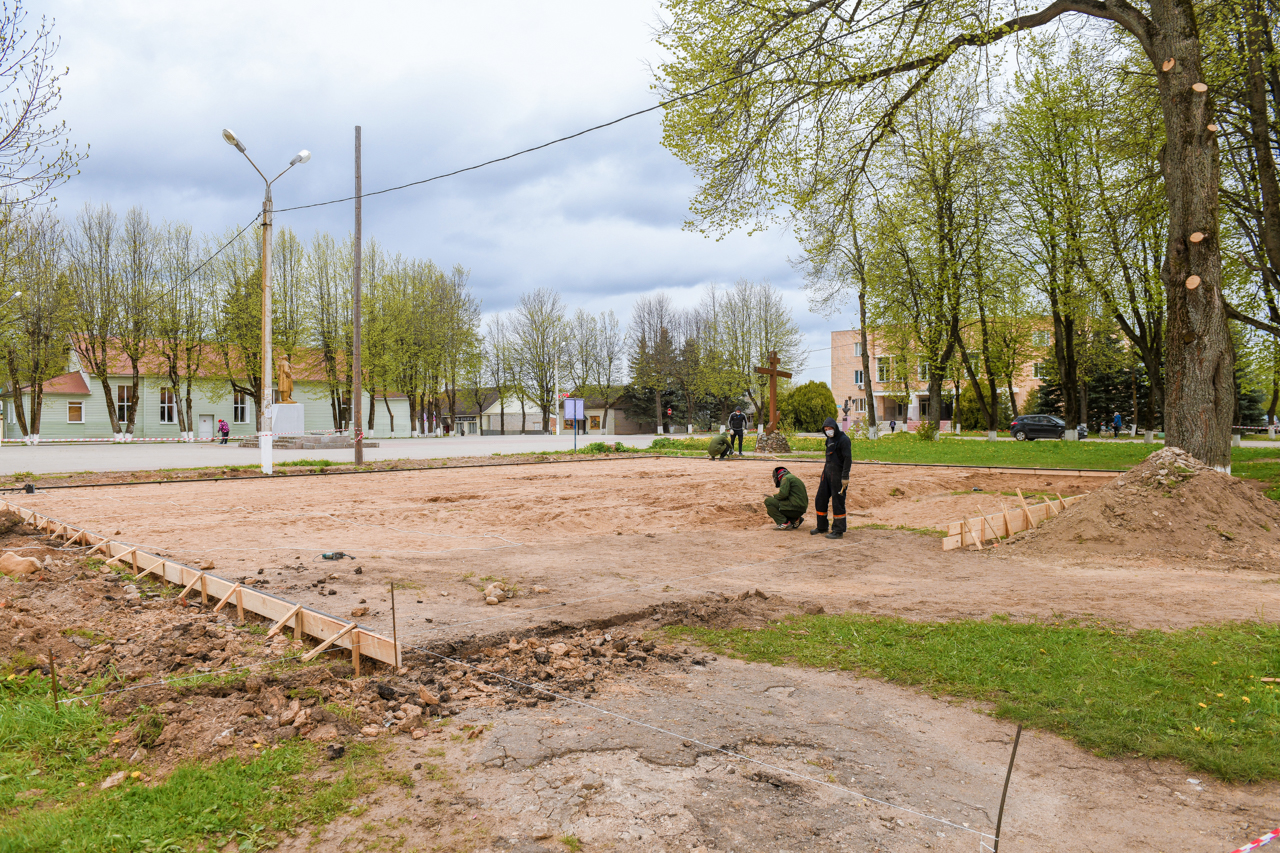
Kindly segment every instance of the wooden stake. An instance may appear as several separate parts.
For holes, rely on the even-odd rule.
[[[178,597],[179,600],[183,600],[188,593],[193,589],[196,583],[198,583],[203,576],[203,572],[198,572],[187,585],[183,588]]]
[[[238,583],[235,592],[236,597],[237,617],[239,623],[243,624],[245,620],[243,601],[243,589]]]
[[[297,614],[295,618],[294,631],[294,639],[297,641],[301,641],[303,634],[303,622],[305,611],[299,606]]]
[[[110,566],[131,557],[133,557],[135,561],[134,568],[136,571],[136,548],[131,548],[114,557],[107,560],[105,565]]]
[[[240,589],[241,585],[238,583],[233,585],[226,595],[217,603],[213,609],[214,614],[220,612],[221,610]]]
[[[393,634],[393,644],[395,661],[395,665],[397,669],[401,666],[400,656],[400,649],[398,641],[396,618],[395,596],[394,594],[395,588],[393,580],[390,584],[390,591],[392,618]]]
[[[1045,499],[1048,507],[1048,511],[1050,515],[1055,516],[1059,513],[1057,509],[1050,498],[1046,497]]]
[[[87,556],[91,556],[101,551],[107,551],[112,543],[109,539],[103,538],[88,552]]]
[[[326,640],[310,652],[303,656],[301,660],[305,662],[312,660],[357,627],[357,623],[352,622],[338,632],[333,636]]]
[[[977,545],[978,550],[982,550],[983,548],[981,541],[973,532],[972,528],[969,523],[967,518],[962,520],[963,529],[968,530],[970,535],[974,540]]]
[[[352,639],[352,658],[354,673],[353,677],[360,678],[359,630],[354,630],[351,635]]]
[[[1061,506],[1061,510],[1065,510],[1067,506],[1065,502],[1060,493],[1056,493]]]
[[[1016,491],[1021,504],[1024,511],[1027,529],[1031,529],[1036,526],[1025,499],[1020,490],[1019,487]]]
[[[55,656],[51,647],[48,651],[50,671],[52,683],[52,689],[54,708],[55,712],[59,711],[58,700],[58,687]]]
[[[1012,536],[1012,523],[1003,500],[1001,500],[1001,510],[1006,530],[1006,538]]]
[[[275,636],[302,608],[302,604],[296,604],[288,611],[286,615],[275,624],[268,632],[266,636],[269,639]]]
[[[202,571],[200,574],[200,580],[202,604],[203,605],[207,606],[208,602],[208,596],[207,575]]]

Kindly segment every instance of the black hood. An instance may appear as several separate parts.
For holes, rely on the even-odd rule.
[[[841,429],[834,418],[829,417],[824,421],[823,429],[829,428],[833,428],[837,435],[841,433]]]

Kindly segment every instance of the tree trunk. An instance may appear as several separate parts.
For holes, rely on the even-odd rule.
[[[121,433],[120,424],[118,418],[115,399],[113,399],[112,390],[109,380],[105,375],[97,375],[103,391],[111,429],[113,435],[118,435]]]
[[[132,360],[132,381],[129,404],[127,411],[127,424],[125,430],[126,434],[133,435],[139,402],[140,368],[136,360]]]
[[[1153,43],[1153,63],[1167,57],[1177,60],[1171,72],[1157,74],[1168,143],[1162,150],[1161,165],[1169,208],[1169,227],[1166,257],[1161,276],[1165,286],[1168,319],[1166,368],[1171,379],[1164,396],[1166,445],[1179,447],[1218,470],[1229,472],[1231,421],[1234,405],[1234,361],[1221,286],[1221,259],[1218,232],[1219,155],[1216,134],[1206,128],[1212,117],[1208,93],[1195,92],[1191,87],[1202,80],[1200,47],[1193,0],[1154,0],[1150,13],[1157,30]],[[1198,244],[1188,240],[1194,231],[1206,235]]]
[[[389,429],[390,433],[394,434],[394,416],[389,404],[389,400],[387,394],[383,393],[384,406],[387,412],[389,420]]]
[[[368,418],[367,431],[370,435],[373,432],[376,419],[376,392],[370,390],[368,407],[369,413]]]
[[[1016,418],[1019,416],[1018,408],[1012,383],[1012,375],[1007,378],[1007,389],[1009,398],[1011,419]]]
[[[873,428],[877,425],[874,394],[871,376],[870,356],[868,347],[867,320],[865,302],[866,291],[864,286],[859,292],[860,329],[861,349],[864,380],[863,386],[866,401],[868,426]]]
[[[13,408],[20,431],[24,437],[30,434],[22,401],[21,386],[15,351],[10,348],[7,360],[9,370],[11,389],[11,399]]]

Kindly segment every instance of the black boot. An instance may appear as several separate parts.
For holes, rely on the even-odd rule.
[[[826,538],[831,539],[842,539],[844,534],[841,532],[834,532],[834,531],[826,534]]]
[[[818,535],[827,533],[826,529],[820,529],[816,528],[810,531],[810,535]]]

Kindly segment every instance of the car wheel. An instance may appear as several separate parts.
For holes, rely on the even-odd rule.
[[[1064,439],[1065,435],[1065,430],[1063,430],[1058,432],[1057,437],[1060,440]]]
[[[1025,430],[1018,430],[1013,433],[1013,437],[1018,441],[1024,441],[1028,438],[1027,434]]]

